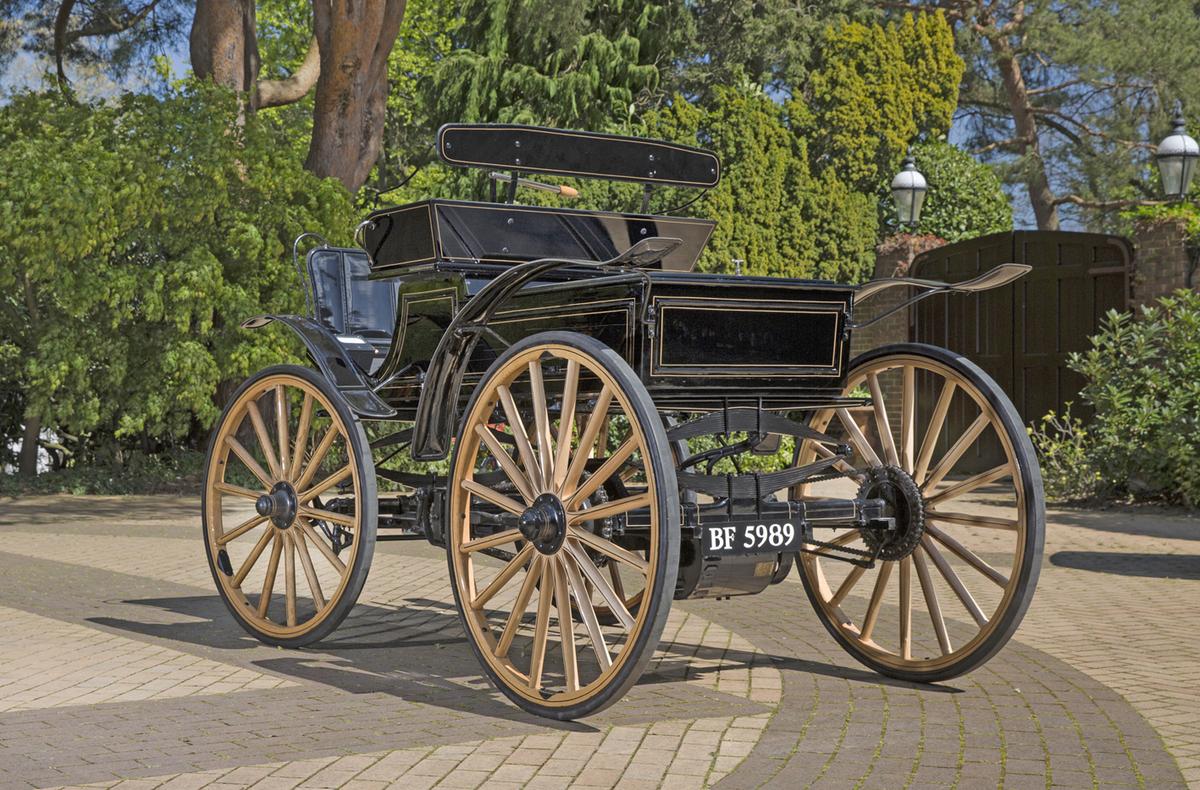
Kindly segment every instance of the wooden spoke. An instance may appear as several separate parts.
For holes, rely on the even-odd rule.
[[[257,607],[257,613],[260,618],[266,618],[273,590],[279,562],[283,547],[283,538],[276,532],[274,539],[262,590]]]
[[[290,416],[288,399],[286,389],[281,383],[275,386],[275,407],[276,425],[281,477],[287,479],[290,466],[288,454],[290,441],[288,424]]]
[[[921,536],[921,547],[933,562],[939,572],[977,624],[982,627],[987,625],[988,619],[984,614],[957,574],[933,543],[928,536]]]
[[[558,432],[556,457],[553,466],[554,472],[552,486],[555,490],[560,490],[567,473],[571,447],[579,377],[579,363],[574,360],[568,360],[564,383],[563,396]]]
[[[597,520],[623,513],[642,507],[647,507],[653,502],[653,493],[646,492],[641,494],[626,497],[579,511],[568,511],[568,522],[573,524],[585,521]]]
[[[545,561],[541,555],[534,557],[524,580],[519,590],[500,637],[494,651],[497,658],[506,656],[526,611],[530,600],[543,571],[543,565]]]
[[[305,453],[311,421],[313,402],[312,394],[306,391],[304,395],[295,441],[290,460],[290,464],[287,470],[287,479],[294,480],[300,468]]]
[[[573,616],[567,578],[563,564],[558,558],[551,558],[549,562],[556,563],[555,586],[555,599],[557,608],[566,690],[571,692],[579,690],[578,665],[575,640]]]
[[[911,557],[905,557],[900,562],[899,584],[900,592],[900,634],[901,656],[906,660],[911,659],[912,629],[911,580],[912,562]]]
[[[298,490],[305,490],[309,485],[319,470],[321,463],[336,439],[342,435],[340,429],[335,425],[331,425],[327,430],[308,460],[294,486]]]
[[[833,467],[845,473],[853,479],[861,483],[864,477],[852,466],[844,460],[838,460]],[[820,443],[809,440],[807,441],[816,454],[824,458],[832,458],[836,455],[834,452]]]
[[[838,408],[836,413],[848,432],[851,442],[864,462],[873,467],[881,466],[882,462],[849,412],[847,408]]]
[[[293,539],[317,610],[319,611],[325,607],[326,603],[318,576],[315,570],[308,550],[303,532],[298,530],[293,532]]]
[[[238,570],[231,581],[231,586],[235,588],[239,588],[249,572],[257,561],[274,535],[274,530],[266,530],[257,542]]]
[[[302,505],[299,509],[300,515],[312,520],[323,521],[338,524],[349,527],[353,527],[357,525],[355,517],[323,509],[307,507]]]
[[[296,605],[295,546],[290,534],[285,533],[284,538],[285,546],[284,550],[285,568],[285,612],[286,622],[289,627],[295,627],[297,618]]]
[[[535,438],[536,439],[539,467],[542,471],[543,486],[551,489],[554,471],[552,465],[554,456],[552,444],[546,394],[540,358],[530,361],[528,365],[531,383],[531,393],[533,401]]]
[[[257,492],[235,485],[223,482],[218,482],[212,487],[216,490],[222,493],[253,500],[257,500],[262,492]]]
[[[931,621],[934,628],[942,655],[950,654],[952,650],[943,616],[940,607],[936,591],[933,585],[923,551],[919,547],[910,557],[916,569],[920,586],[922,590]]]
[[[572,510],[576,508],[613,476],[616,472],[640,447],[635,436],[630,436],[604,462],[571,496],[565,503],[568,510]]]
[[[568,540],[566,550],[571,554],[579,568],[598,594],[603,598],[613,614],[626,629],[632,631],[635,621],[625,605],[625,601],[615,592],[611,586],[600,574],[584,550]]]
[[[466,542],[461,547],[462,552],[474,552],[514,542],[523,539],[522,533],[517,529],[510,529],[491,535]]]
[[[532,544],[527,543],[492,580],[484,590],[478,593],[470,603],[471,608],[480,609],[493,597],[527,564],[535,550]]]
[[[626,600],[623,581],[621,577],[619,564],[616,562],[608,562],[607,566],[614,591],[620,596],[622,600]]]
[[[583,529],[572,526],[569,530],[569,536],[591,548],[611,558],[618,560],[635,568],[644,575],[648,572],[648,562],[641,557],[621,547],[609,540]]]
[[[601,670],[607,669],[613,662],[588,591],[575,560],[575,554],[568,552],[559,555],[561,568],[565,571],[579,611]],[[615,594],[621,596],[620,592],[614,589]],[[615,562],[609,566],[616,568]]]
[[[862,566],[854,566],[843,581],[836,592],[830,599],[829,604],[833,607],[838,607],[865,573],[867,569]]]
[[[930,504],[934,504],[963,495],[979,487],[996,481],[1012,474],[1012,468],[1006,463],[974,475],[954,485],[927,497],[926,502]]]
[[[538,585],[539,597],[533,638],[531,664],[528,679],[530,688],[534,690],[540,689],[548,638],[549,618],[556,574],[554,564],[543,560],[541,578]]]
[[[225,545],[243,535],[261,524],[267,520],[267,516],[260,516],[256,516],[244,522],[229,532],[217,537],[215,541],[218,545]]]
[[[1018,530],[1019,524],[1016,519],[952,512],[947,512],[929,508],[926,512],[926,518],[939,522],[982,528],[1014,531]]]
[[[927,534],[931,536],[968,564],[1002,588],[1007,587],[1009,579],[952,537],[931,524],[927,524],[925,528]]]
[[[911,474],[914,469],[916,413],[915,368],[911,365],[905,365],[902,370],[901,436],[900,459],[900,465],[903,470]]]
[[[924,479],[938,439],[942,430],[957,385],[953,381],[946,379],[934,409],[921,446],[913,475],[915,481],[919,486]]]
[[[860,638],[864,641],[869,641],[877,620],[887,583],[891,573],[893,562],[883,562],[880,566],[860,632]]]
[[[981,413],[940,460],[935,468],[930,471],[927,478],[920,483],[923,490],[933,490],[937,485],[952,469],[966,451],[990,424],[990,420],[986,413]]]
[[[578,446],[559,489],[560,496],[568,491],[574,490],[583,473],[600,430],[606,423],[608,410],[611,403],[613,390],[605,383],[597,397],[596,403],[580,435]]]
[[[242,462],[246,467],[264,486],[268,490],[273,487],[274,483],[271,478],[267,473],[248,451],[237,439],[231,435],[226,437],[225,441],[227,445]]]
[[[476,425],[474,430],[484,443],[493,457],[512,483],[516,486],[528,504],[532,504],[536,496],[533,492],[533,487],[531,482],[496,438],[488,427],[484,425]]]
[[[276,480],[283,479],[283,471],[279,465],[277,453],[267,433],[263,418],[256,402],[250,400],[246,406],[249,415],[260,447],[266,459],[272,476]]]
[[[341,483],[352,476],[353,472],[353,466],[348,464],[348,465],[327,477],[320,482],[299,494],[298,498],[298,502],[302,504],[310,502],[315,498],[319,496],[329,489]]]
[[[463,489],[480,498],[512,514],[519,516],[526,510],[523,506],[510,498],[472,480],[464,480],[460,483]]]
[[[541,469],[537,461],[529,438],[514,400],[508,387],[501,385],[497,389],[501,404],[521,458],[528,476],[533,482],[534,487],[538,489],[544,488],[544,480]]]
[[[867,377],[868,386],[872,396],[872,406],[875,418],[877,431],[880,437],[888,464],[899,465],[900,461],[892,433],[877,373],[869,373]]]
[[[308,541],[314,545],[332,566],[334,566],[341,575],[346,572],[346,566],[334,552],[321,536],[317,534],[314,528],[306,522],[298,518],[293,527],[300,529],[304,534]]]

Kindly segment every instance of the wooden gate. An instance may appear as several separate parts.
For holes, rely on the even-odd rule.
[[[938,248],[918,256],[910,268],[910,276],[954,282],[968,279],[1001,263],[1012,261],[1033,265],[1033,270],[1012,285],[973,296],[954,295],[927,299],[910,310],[910,337],[915,341],[940,345],[962,353],[990,374],[1009,395],[1025,423],[1036,421],[1050,410],[1061,410],[1068,401],[1076,401],[1075,414],[1083,414],[1077,403],[1083,379],[1065,366],[1068,353],[1088,349],[1088,337],[1095,333],[1106,310],[1128,308],[1128,279],[1133,253],[1132,244],[1121,236],[1054,231],[1019,231],[989,235]],[[950,415],[951,435],[958,435],[974,415],[965,403],[956,403]],[[976,470],[987,468],[998,462],[999,446],[980,442],[976,450]],[[936,392],[920,397],[920,402],[932,404]]]

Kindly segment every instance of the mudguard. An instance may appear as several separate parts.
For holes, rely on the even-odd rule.
[[[295,315],[259,315],[244,321],[241,326],[247,329],[257,329],[274,322],[282,323],[298,335],[304,343],[312,359],[322,373],[335,387],[355,414],[366,419],[390,419],[398,413],[383,401],[372,389],[364,374],[353,362],[332,331],[327,327],[309,318]]]

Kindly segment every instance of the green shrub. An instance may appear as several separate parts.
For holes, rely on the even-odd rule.
[[[1095,413],[1087,423],[1071,415],[1069,407],[1064,414],[1048,414],[1031,433],[1041,456],[1048,494],[1059,499],[1156,499],[1194,506],[1200,502],[1200,294],[1180,290],[1152,307],[1144,307],[1139,316],[1109,312],[1089,351],[1071,355],[1067,365],[1087,379],[1080,397]]]

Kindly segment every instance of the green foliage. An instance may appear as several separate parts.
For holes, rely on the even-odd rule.
[[[1047,492],[1061,498],[1153,498],[1193,505],[1200,503],[1200,294],[1180,291],[1143,310],[1139,317],[1109,311],[1100,333],[1092,338],[1092,349],[1071,355],[1069,366],[1087,379],[1080,397],[1095,413],[1087,424],[1067,414],[1047,416],[1032,434],[1047,470]]]
[[[668,107],[647,117],[647,134],[692,143],[698,140],[715,149],[725,166],[721,183],[693,206],[690,213],[717,220],[717,227],[699,263],[701,271],[731,271],[731,259],[743,259],[745,274],[791,277],[816,277],[854,282],[870,272],[876,236],[875,208],[870,197],[852,192],[830,172],[815,177],[811,172],[806,144],[790,130],[783,109],[760,92],[717,87],[708,106],[699,107],[678,96]]]
[[[237,324],[255,313],[299,310],[303,300],[288,253],[293,236],[314,228],[344,241],[355,214],[341,186],[312,177],[273,130],[251,118],[239,121],[235,98],[210,87],[183,85],[162,98],[129,94],[110,104],[75,106],[54,95],[21,95],[0,111],[0,332],[0,355],[13,364],[0,365],[0,389],[19,393],[25,417],[40,418],[45,426],[79,436],[93,433],[149,448],[199,430],[216,418],[214,394],[226,383],[296,352],[286,333],[244,331]]]
[[[949,242],[954,242],[987,234],[1013,230],[1012,210],[999,177],[991,167],[980,162],[964,151],[944,141],[918,143],[912,150],[918,167],[929,183],[929,191],[923,208],[918,231],[933,234]],[[885,183],[881,203],[884,209],[883,218],[890,232],[898,231],[888,185]]]
[[[874,192],[883,177],[892,175],[908,146],[920,135],[932,139],[947,133],[956,105],[964,64],[954,52],[953,31],[941,14],[907,15],[887,25],[849,23],[827,29],[819,60],[812,70],[806,92],[807,112],[793,111],[803,122],[798,130],[808,138],[821,166],[835,168],[844,181],[863,192]]]
[[[491,121],[544,124],[598,130],[608,129],[651,99],[660,79],[659,58],[672,51],[683,4],[634,0],[467,0],[461,8],[465,23],[455,36],[456,48],[437,64],[428,83],[433,117],[438,121]]]

